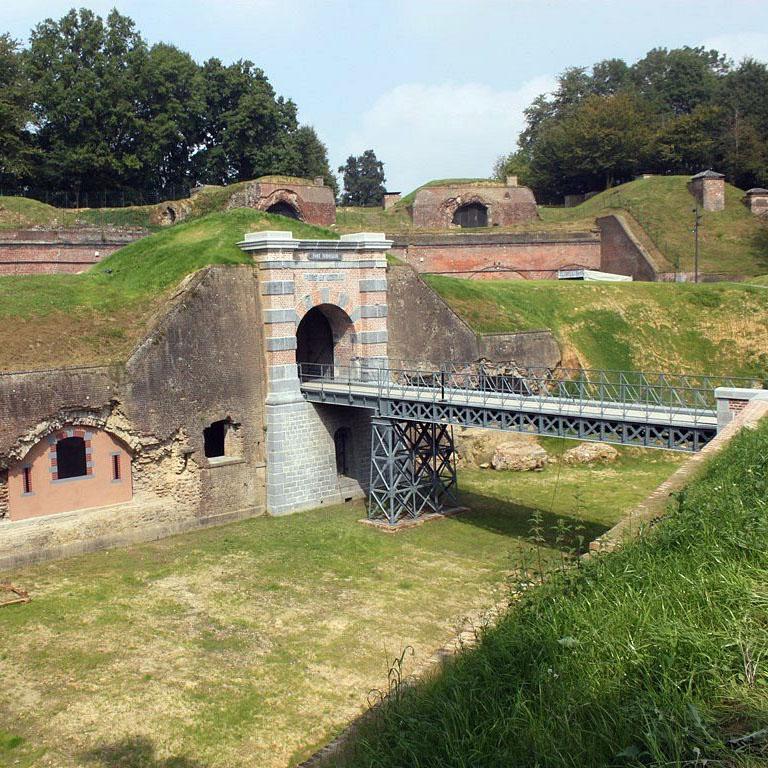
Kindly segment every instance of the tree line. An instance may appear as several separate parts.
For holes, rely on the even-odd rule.
[[[532,187],[541,202],[560,202],[564,194],[591,192],[630,180],[638,173],[691,174],[710,167],[726,174],[730,181],[743,188],[768,184],[768,66],[749,57],[736,66],[718,51],[696,46],[674,49],[656,48],[631,66],[619,58],[601,61],[589,68],[568,68],[559,76],[554,93],[539,95],[525,111],[526,125],[519,138],[517,150],[499,160],[494,169],[497,177],[516,172],[523,183]]]
[[[327,150],[312,127],[299,125],[295,102],[277,95],[264,72],[246,59],[227,64],[214,57],[199,65],[189,54],[170,44],[147,45],[131,19],[114,10],[104,19],[88,10],[72,10],[58,20],[48,19],[34,26],[27,47],[5,34],[0,35],[0,186],[24,191],[65,190],[95,197],[105,189],[162,197],[169,190],[197,184],[226,184],[267,174],[282,174],[313,178],[320,175],[337,193],[337,181],[329,167]]]

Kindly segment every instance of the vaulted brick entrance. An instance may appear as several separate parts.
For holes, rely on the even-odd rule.
[[[337,472],[338,446],[333,438],[344,429],[348,471],[355,479],[357,493],[363,489],[370,438],[370,417],[366,413],[336,406],[315,405],[307,402],[300,391],[299,370],[308,378],[319,374],[325,365],[342,375],[348,367],[360,372],[387,366],[387,308],[386,253],[392,244],[380,232],[344,235],[338,240],[295,240],[290,232],[271,231],[248,234],[239,246],[254,257],[261,303],[269,389],[266,397],[267,505],[270,512],[279,514],[346,499],[351,494],[349,486],[339,482],[347,473]]]

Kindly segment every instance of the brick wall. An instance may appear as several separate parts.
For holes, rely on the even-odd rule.
[[[12,230],[0,231],[0,275],[23,274],[75,273],[84,271],[125,245],[147,235],[146,230],[108,230],[81,228],[50,230]]]
[[[300,219],[308,223],[327,227],[333,225],[336,219],[336,208],[332,188],[319,184],[296,184],[256,181],[246,185],[242,191],[234,194],[228,204],[228,208],[249,207],[265,211],[273,205],[282,202],[289,204],[296,210]]]
[[[457,209],[464,205],[476,203],[486,206],[488,214],[488,226],[508,226],[516,223],[538,219],[538,209],[532,191],[526,187],[512,186],[492,184],[459,184],[423,187],[417,193],[412,207],[414,227],[431,229],[455,227],[452,219]]]
[[[600,261],[599,270],[606,272],[632,276],[634,280],[651,281],[656,280],[656,272],[649,256],[641,244],[634,236],[620,216],[614,215],[609,215],[597,219],[597,223],[601,233],[600,254]]]
[[[475,279],[556,279],[558,269],[575,266],[599,270],[601,258],[599,237],[593,233],[577,233],[568,237],[539,233],[535,237],[530,235],[502,234],[427,236],[414,235],[409,238],[395,239],[392,252],[419,272],[450,275]]]

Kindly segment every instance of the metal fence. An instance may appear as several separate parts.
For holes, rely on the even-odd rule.
[[[341,390],[347,392],[351,403],[356,395],[388,399],[414,399],[423,402],[463,404],[472,406],[558,412],[587,417],[665,422],[679,420],[689,424],[711,423],[716,414],[715,389],[719,387],[760,388],[763,382],[743,377],[719,377],[637,372],[560,368],[553,371],[542,368],[516,368],[511,372],[480,364],[449,364],[438,367],[417,366],[409,367],[367,368],[360,365],[340,366],[304,363],[299,366],[300,381],[330,395]]]

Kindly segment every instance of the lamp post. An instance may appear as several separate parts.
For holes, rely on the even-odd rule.
[[[703,216],[698,207],[698,206],[693,209],[692,210],[694,214],[694,256],[694,282],[699,283],[699,229]]]

